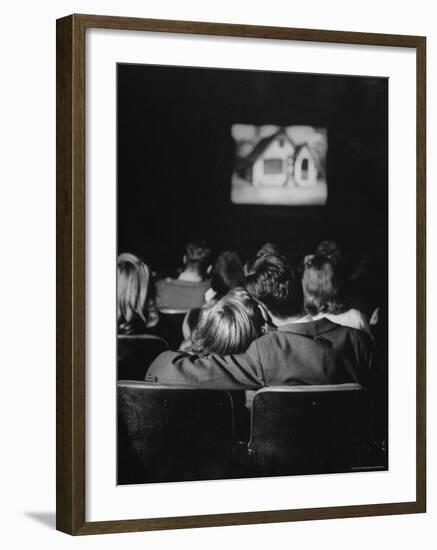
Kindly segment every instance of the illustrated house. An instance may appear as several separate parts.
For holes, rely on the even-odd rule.
[[[257,144],[249,155],[244,158],[238,170],[241,177],[250,182],[255,186],[273,186],[296,185],[304,187],[316,184],[318,172],[315,161],[307,145],[295,146],[282,129],[271,136],[264,138]]]
[[[282,130],[273,135],[263,139],[257,144],[253,150],[244,160],[240,170],[242,177],[256,186],[262,185],[279,186],[285,185],[291,178],[293,170],[293,162],[295,150],[295,146]]]

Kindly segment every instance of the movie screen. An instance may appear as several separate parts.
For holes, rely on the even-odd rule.
[[[231,200],[236,204],[287,205],[293,206],[308,205],[325,205],[328,196],[326,170],[327,142],[327,129],[308,126],[290,126],[233,124],[231,133],[235,143],[235,157],[232,177]]]

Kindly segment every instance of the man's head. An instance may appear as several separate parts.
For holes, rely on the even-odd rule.
[[[277,255],[281,255],[280,246],[276,243],[270,242],[266,242],[268,243],[263,244],[256,254],[256,258],[267,254]]]
[[[210,259],[211,253],[209,249],[204,241],[188,243],[186,247],[186,253],[184,256],[184,263],[185,269],[190,270],[195,272],[203,278],[205,278],[207,274],[208,268],[210,264]]]
[[[256,258],[246,266],[247,272],[248,270],[246,288],[250,295],[264,306],[271,315],[279,319],[285,319],[298,316],[302,313],[303,305],[301,279],[296,269],[292,267],[285,257],[277,255],[266,254]]]

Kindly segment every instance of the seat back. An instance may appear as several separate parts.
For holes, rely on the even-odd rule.
[[[144,381],[147,370],[150,365],[159,354],[169,349],[166,341],[159,337],[152,335],[119,335],[117,339],[117,380],[139,380]]]
[[[369,434],[369,393],[358,384],[343,384],[341,385],[306,386],[285,386],[265,388],[256,392],[252,403],[251,434],[248,447],[249,459],[253,471],[264,475],[310,473],[344,472],[350,470],[360,463],[362,453],[365,452]]]
[[[235,442],[232,399],[228,392],[223,391],[176,388],[131,381],[118,381],[118,484],[224,478],[231,475],[233,449]]]
[[[170,349],[175,350],[179,348],[183,340],[183,332],[182,328],[185,317],[189,310],[177,310],[163,309],[159,311],[161,324],[166,335]]]

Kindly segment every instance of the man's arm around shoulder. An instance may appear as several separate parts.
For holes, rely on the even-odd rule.
[[[155,359],[148,370],[145,381],[178,386],[184,385],[204,388],[230,390],[257,389],[264,386],[264,377],[256,342],[255,340],[246,352],[235,355],[221,356],[213,354],[203,357],[179,351],[175,352],[171,351],[164,352]]]

